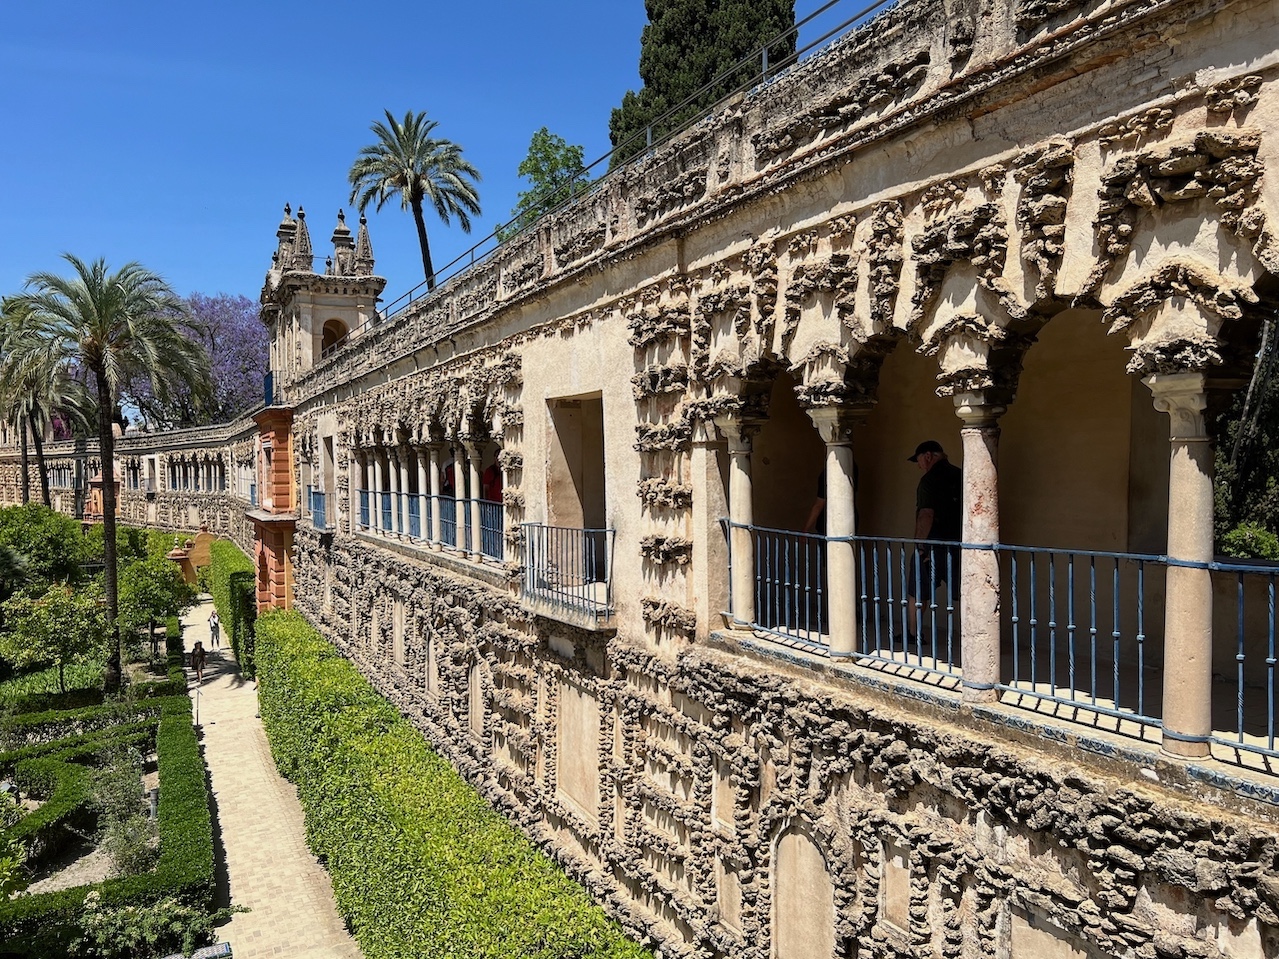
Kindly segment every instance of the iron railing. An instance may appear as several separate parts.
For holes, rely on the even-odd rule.
[[[315,529],[323,531],[330,527],[327,511],[327,497],[324,491],[308,486],[308,509]]]
[[[524,570],[522,592],[525,597],[567,610],[593,613],[600,619],[613,614],[612,573],[615,529],[585,529],[524,523]]]
[[[824,536],[755,526],[752,530],[753,551],[755,562],[755,620],[751,625],[755,628],[809,645],[828,646],[828,602],[826,568],[826,541]]]
[[[485,557],[499,561],[504,559],[503,531],[504,527],[504,508],[501,502],[479,500],[481,553]]]
[[[249,487],[249,503],[252,508],[256,508],[258,505],[258,498],[257,483],[251,483]]]
[[[1089,712],[1159,726],[1161,710],[1161,688],[1158,682],[1149,683],[1151,626],[1161,635],[1165,561],[1161,556],[1094,551],[1069,551],[1002,545],[996,548],[1000,556],[1003,599],[1009,611],[1008,640],[1011,656],[1000,690],[1041,701],[1086,708]]]
[[[458,535],[458,501],[455,497],[442,495],[435,498],[440,512],[441,542],[445,545],[456,547],[464,544],[459,544]]]
[[[359,528],[363,530],[369,530],[371,518],[370,511],[370,490],[359,490]]]
[[[1214,574],[1216,625],[1227,615],[1231,619],[1236,642],[1218,653],[1233,654],[1235,699],[1215,714],[1214,728],[1230,735],[1214,734],[1211,738],[1216,745],[1278,758],[1276,747],[1276,686],[1279,676],[1276,672],[1276,579],[1279,575],[1279,568],[1261,563],[1214,563],[1209,566]],[[1233,730],[1224,719],[1227,714],[1233,722]],[[1222,602],[1228,595],[1233,602]]]

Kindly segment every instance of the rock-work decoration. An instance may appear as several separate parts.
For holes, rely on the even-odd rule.
[[[935,222],[914,238],[913,245],[918,276],[912,303],[912,327],[917,327],[940,290],[945,274],[955,262],[966,261],[974,265],[981,285],[999,295],[1009,312],[1016,315],[1022,312],[1004,287],[1002,277],[1007,249],[1007,231],[998,207],[992,203],[985,203],[973,209],[956,213]]]
[[[869,272],[870,314],[875,331],[881,331],[892,325],[900,283],[902,266],[904,259],[904,215],[902,203],[895,200],[878,204],[871,218],[871,234],[868,242],[869,252]]]
[[[1024,34],[1032,33],[1049,20],[1069,12],[1081,10],[1086,0],[1023,0],[1018,4],[1015,16],[1017,25]]]
[[[657,565],[686,565],[691,561],[692,551],[692,542],[682,537],[655,535],[642,537],[640,544],[641,555],[648,561]]]
[[[651,625],[673,632],[691,636],[696,629],[696,617],[693,612],[679,605],[656,598],[646,597],[641,602],[642,614],[645,621]]]
[[[660,366],[649,366],[632,378],[633,394],[636,400],[642,400],[650,397],[664,394],[683,393],[687,390],[689,383],[689,368],[681,362],[670,365]]]
[[[607,238],[607,224],[595,214],[591,207],[586,207],[585,211],[588,215],[573,219],[561,225],[557,224],[554,252],[556,264],[561,267],[571,264],[588,257],[602,248]]]
[[[1248,75],[1219,82],[1209,87],[1205,92],[1204,96],[1207,112],[1211,115],[1222,117],[1236,116],[1242,114],[1255,105],[1259,98],[1259,90],[1263,83],[1263,77],[1259,75]]]
[[[663,450],[677,452],[687,451],[691,438],[691,426],[685,421],[667,424],[640,424],[636,426],[637,442],[634,447],[637,452],[655,452]]]
[[[696,202],[706,195],[710,160],[708,152],[710,141],[708,136],[705,142],[682,143],[645,170],[646,185],[634,202],[635,217],[640,226],[645,226],[669,213]]]
[[[654,304],[650,304],[638,308],[627,316],[630,345],[638,350],[655,343],[688,335],[690,331],[690,318],[688,306],[684,304],[662,306]]]
[[[762,344],[771,345],[774,328],[779,283],[778,272],[778,259],[773,243],[767,239],[760,239],[743,255],[743,267],[752,278],[752,293],[755,299],[756,315],[756,332]]]
[[[1172,128],[1175,118],[1174,110],[1164,107],[1153,107],[1125,119],[1112,121],[1102,127],[1098,134],[1099,143],[1105,148],[1112,148],[1118,145],[1134,145],[1137,141],[1161,136]]]
[[[692,504],[692,486],[675,483],[664,478],[652,477],[641,481],[638,486],[638,495],[642,502],[651,507],[656,506],[676,510],[687,510]]]
[[[1248,239],[1260,238],[1265,226],[1265,213],[1255,204],[1264,167],[1257,155],[1261,138],[1257,130],[1212,129],[1200,131],[1192,141],[1165,145],[1121,158],[1101,180],[1099,213],[1096,225],[1100,260],[1084,286],[1083,294],[1095,294],[1112,266],[1129,251],[1139,212],[1199,199],[1210,199],[1220,212],[1221,223],[1237,235]]]
[[[1034,264],[1038,272],[1035,296],[1039,301],[1052,297],[1055,292],[1055,281],[1064,254],[1066,214],[1071,192],[1075,158],[1072,148],[1066,143],[1054,142],[1021,156],[1013,177],[1023,186],[1017,205],[1017,220],[1021,230],[1022,256]]]
[[[835,310],[841,321],[850,327],[858,281],[857,269],[850,255],[845,253],[834,253],[826,257],[799,264],[793,271],[787,284],[784,302],[781,353],[788,353],[791,341],[799,325],[804,302],[814,295],[826,292],[833,294]]]
[[[757,166],[763,166],[811,142],[819,136],[846,129],[869,113],[880,110],[905,99],[917,91],[927,77],[931,57],[928,49],[924,48],[873,68],[868,75],[855,83],[847,93],[837,96],[777,127],[754,134],[751,139]]]

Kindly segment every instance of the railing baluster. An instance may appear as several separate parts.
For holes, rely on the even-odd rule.
[[[1090,691],[1092,704],[1097,705],[1097,593],[1095,557],[1089,557],[1089,587],[1090,609],[1089,631],[1090,647]]]
[[[1117,709],[1120,705],[1120,681],[1119,672],[1121,651],[1120,646],[1121,633],[1120,620],[1120,562],[1118,558],[1113,558],[1112,587],[1112,655],[1113,659],[1112,668],[1113,672],[1112,695]]]
[[[1268,627],[1267,650],[1267,729],[1268,747],[1273,751],[1275,747],[1275,689],[1276,645],[1275,574],[1271,573],[1268,579],[1267,595],[1268,611],[1267,621]]]
[[[1237,736],[1240,743],[1244,743],[1245,636],[1245,598],[1244,594],[1245,584],[1243,573],[1236,573],[1237,585],[1238,625],[1236,658],[1237,662]]]

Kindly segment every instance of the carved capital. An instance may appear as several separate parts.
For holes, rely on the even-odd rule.
[[[806,412],[825,443],[829,446],[851,444],[855,425],[864,421],[871,411],[873,403],[854,405],[844,405],[838,404],[810,407]]]
[[[1203,413],[1207,406],[1208,399],[1204,374],[1195,372],[1186,373],[1154,374],[1143,379],[1152,393],[1156,410],[1170,414],[1170,440],[1184,442],[1207,441],[1207,431]]]
[[[728,444],[729,452],[733,454],[747,454],[751,451],[753,439],[759,432],[762,426],[762,421],[752,418],[748,419],[735,415],[715,416],[714,422],[724,436]]]
[[[999,418],[1006,412],[1006,405],[996,401],[991,391],[971,391],[954,394],[953,399],[957,414],[965,428],[990,429],[997,427]]]

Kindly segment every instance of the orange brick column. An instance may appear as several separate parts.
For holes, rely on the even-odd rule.
[[[289,609],[292,603],[293,577],[291,554],[296,524],[294,478],[292,455],[292,409],[272,406],[257,414],[254,419],[259,429],[260,451],[258,465],[260,507],[247,512],[255,527],[255,558],[257,569],[257,603],[259,612],[275,609]]]

